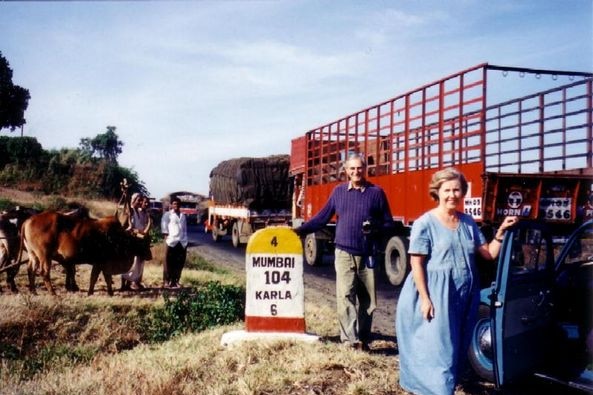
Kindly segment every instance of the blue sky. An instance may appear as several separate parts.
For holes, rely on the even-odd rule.
[[[236,157],[289,153],[291,140],[314,128],[453,73],[484,62],[498,65],[593,72],[593,0],[501,0],[287,1],[270,1],[0,2],[0,50],[14,71],[13,82],[31,91],[24,135],[36,137],[45,149],[76,148],[81,138],[94,137],[112,125],[125,145],[119,164],[134,169],[153,196],[162,197],[167,191],[186,190],[207,194],[210,170],[221,161]],[[5,129],[1,135],[18,135]]]

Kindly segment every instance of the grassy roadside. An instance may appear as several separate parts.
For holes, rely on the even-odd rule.
[[[38,295],[30,295],[26,289],[26,275],[22,269],[17,279],[21,293],[17,295],[0,294],[0,303],[3,313],[0,319],[0,394],[278,394],[398,394],[395,358],[387,353],[368,353],[347,349],[332,341],[336,334],[335,312],[330,307],[313,303],[306,304],[306,319],[309,332],[322,336],[322,341],[312,344],[288,341],[242,343],[231,348],[220,347],[220,339],[225,332],[243,328],[242,322],[179,335],[162,342],[148,342],[141,328],[153,308],[165,302],[160,290],[162,253],[157,246],[154,252],[155,259],[145,268],[145,283],[150,289],[146,292],[117,292],[114,297],[105,296],[104,281],[99,281],[96,296],[86,297],[89,270],[86,265],[79,266],[77,280],[83,291],[73,295],[63,292],[63,273],[55,267],[52,276],[59,291],[58,297],[50,297],[41,286]],[[245,280],[195,256],[190,256],[190,262],[181,279],[185,287],[199,287],[212,282],[241,287]]]
[[[90,274],[90,265],[78,265],[76,279],[82,291],[71,295],[64,291],[64,274],[61,267],[53,266],[52,279],[58,293],[57,297],[49,297],[38,276],[37,281],[38,295],[31,295],[27,289],[26,271],[23,266],[16,280],[22,293],[15,295],[9,294],[4,286],[0,299],[0,394],[196,394],[243,395],[326,394],[331,395],[404,394],[397,384],[399,375],[397,354],[392,342],[373,342],[371,353],[344,348],[337,342],[338,328],[334,307],[320,291],[306,289],[305,316],[308,332],[318,335],[321,340],[314,344],[289,341],[261,342],[246,342],[227,349],[219,345],[225,332],[245,328],[240,320],[229,324],[209,326],[206,330],[182,332],[164,340],[148,333],[155,310],[163,311],[167,304],[183,299],[183,295],[173,293],[166,296],[161,289],[164,245],[158,242],[153,248],[154,259],[146,264],[143,282],[148,290],[141,292],[119,292],[119,278],[114,278],[115,297],[107,297],[105,280],[100,278],[93,297],[86,296]],[[186,290],[205,289],[210,284],[219,284],[223,287],[245,287],[244,273],[223,269],[219,263],[208,261],[191,251],[181,281]],[[38,208],[63,208],[72,200],[54,196],[36,196],[22,192],[0,188],[0,202],[5,208],[19,205]],[[473,382],[458,387],[457,395],[499,395],[492,385]],[[74,199],[83,202],[93,216],[100,217],[113,214],[115,203]],[[168,316],[161,316],[161,322],[176,321],[176,309],[171,309]],[[520,391],[504,392],[511,394],[539,393]]]

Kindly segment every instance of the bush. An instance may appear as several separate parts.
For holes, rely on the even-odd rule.
[[[0,198],[0,211],[4,211],[5,210],[7,211],[15,207],[16,205],[15,203],[8,199],[4,198]]]
[[[144,331],[148,340],[152,342],[166,341],[174,336],[188,332],[199,332],[212,327],[234,323],[244,318],[245,296],[245,290],[241,287],[226,285],[222,285],[218,282],[208,282],[204,288],[195,289],[193,293],[183,290],[175,297],[168,293],[163,294],[165,303],[164,307],[154,309],[145,323]]]

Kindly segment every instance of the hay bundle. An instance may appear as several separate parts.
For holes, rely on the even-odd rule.
[[[289,155],[276,155],[262,158],[253,158],[245,157],[232,159],[221,162],[210,172],[210,195],[217,204],[243,204],[253,210],[272,209],[277,210],[290,208],[290,183],[288,174],[289,164]]]

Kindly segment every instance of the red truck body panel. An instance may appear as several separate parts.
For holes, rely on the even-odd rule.
[[[348,155],[355,152],[363,154],[367,161],[368,179],[385,190],[395,219],[408,226],[424,212],[435,205],[428,193],[428,185],[434,172],[451,165],[463,172],[470,185],[464,209],[480,222],[497,223],[507,213],[520,213],[523,218],[541,218],[554,222],[573,222],[583,217],[591,205],[591,185],[593,177],[593,73],[527,69],[480,64],[309,131],[304,135],[292,140],[290,173],[295,179],[293,219],[308,220],[322,208],[335,185],[346,179],[341,167]],[[538,80],[544,74],[553,82],[560,77],[569,77],[570,82],[494,104],[487,105],[490,72],[531,75]]]

